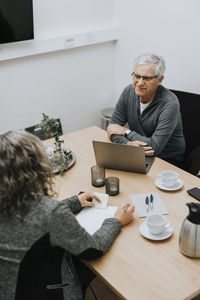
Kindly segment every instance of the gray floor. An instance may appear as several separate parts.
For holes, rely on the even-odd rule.
[[[121,300],[121,298],[116,295],[100,278],[96,277],[91,284],[91,286],[96,296],[97,300]],[[85,300],[96,300],[91,291],[88,287],[86,295]]]

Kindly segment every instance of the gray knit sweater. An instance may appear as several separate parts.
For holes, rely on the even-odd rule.
[[[119,135],[112,135],[112,142],[122,143],[126,143],[129,141],[139,140],[145,142],[154,149],[156,157],[157,156],[164,159],[174,159],[178,161],[182,161],[185,149],[185,142],[184,138],[179,103],[177,96],[163,86],[159,86],[156,96],[147,108],[140,115],[140,101],[139,96],[136,95],[132,85],[128,85],[123,91],[117,103],[110,123],[115,123],[124,126],[127,121],[131,131],[127,137]]]
[[[36,201],[32,202],[30,210],[21,222],[15,218],[11,218],[6,221],[0,221],[0,299],[5,300],[13,300],[15,293],[18,272],[20,263],[27,252],[34,243],[45,234],[49,233],[50,237],[50,241],[53,246],[59,246],[75,256],[79,255],[88,249],[95,249],[104,254],[109,248],[113,241],[120,231],[121,225],[119,221],[115,218],[110,218],[105,220],[101,228],[92,236],[85,231],[79,224],[73,214],[81,209],[80,203],[76,195],[70,198],[59,202],[44,196],[40,201]],[[82,299],[80,288],[72,283],[65,288],[64,294],[66,300],[75,299]],[[62,272],[68,276],[69,271],[67,265],[63,261]],[[63,278],[63,282],[66,282],[66,278]]]

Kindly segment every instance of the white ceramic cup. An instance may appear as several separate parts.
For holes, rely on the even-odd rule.
[[[163,185],[167,187],[173,186],[177,181],[179,176],[178,173],[172,170],[164,170],[166,171],[162,171],[158,176],[158,177]]]
[[[170,222],[167,221],[165,217],[161,214],[152,214],[148,216],[146,221],[148,229],[151,234],[159,234],[163,232],[164,230],[170,226]]]

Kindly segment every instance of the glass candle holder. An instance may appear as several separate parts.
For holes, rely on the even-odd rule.
[[[114,196],[118,194],[119,194],[119,178],[117,177],[107,177],[106,180],[106,194],[111,195],[109,196]]]
[[[92,185],[96,187],[100,187],[104,185],[105,185],[105,169],[102,167],[96,166],[96,165],[92,167],[91,168],[91,179]]]

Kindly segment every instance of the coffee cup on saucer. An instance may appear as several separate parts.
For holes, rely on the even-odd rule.
[[[170,222],[167,221],[165,217],[161,214],[152,214],[148,216],[146,222],[148,229],[150,233],[156,235],[160,234],[166,229],[169,227],[170,227]]]
[[[163,185],[167,187],[170,187],[176,184],[178,180],[179,175],[178,174],[178,173],[172,170],[164,170],[166,171],[162,171],[158,176],[158,177],[162,184]]]

